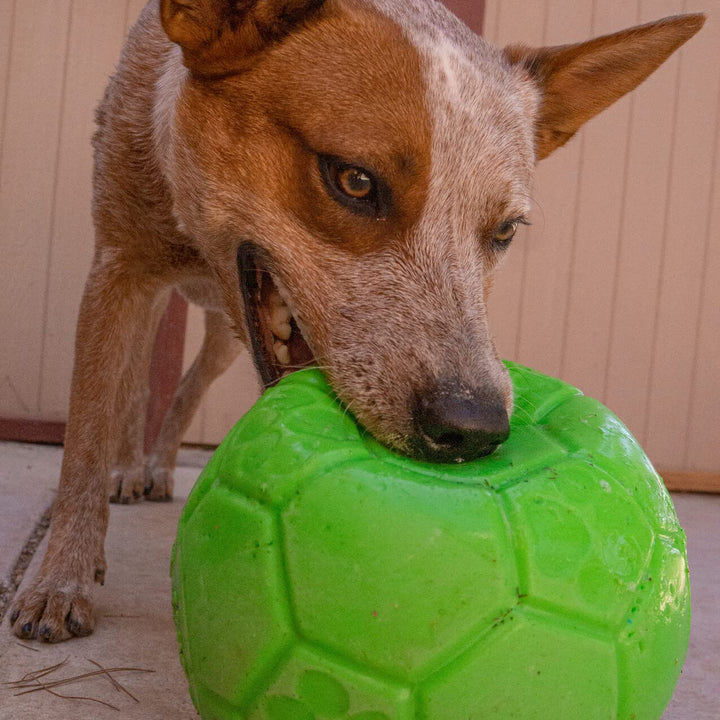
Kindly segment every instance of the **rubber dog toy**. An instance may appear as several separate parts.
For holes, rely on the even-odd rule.
[[[565,383],[508,362],[516,396],[509,440],[489,457],[458,465],[434,465],[403,458],[384,448],[358,426],[316,369],[292,374],[266,393],[231,431],[199,478],[180,519],[172,566],[174,614],[183,663],[195,705],[205,720],[360,720],[617,719],[658,720],[671,696],[687,652],[690,608],[685,541],[669,495],[638,444],[610,410]]]

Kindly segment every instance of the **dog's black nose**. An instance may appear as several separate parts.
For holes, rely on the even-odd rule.
[[[433,462],[458,462],[470,460],[492,453],[509,436],[509,420],[504,400],[499,395],[475,392],[452,385],[439,387],[418,397],[415,405],[414,418],[417,432],[415,446],[420,457]]]

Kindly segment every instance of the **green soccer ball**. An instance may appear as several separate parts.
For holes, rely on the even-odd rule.
[[[229,434],[199,478],[180,519],[172,566],[174,614],[183,662],[195,704],[204,720],[658,720],[671,696],[687,652],[690,609],[685,537],[662,482],[629,432],[604,406],[565,383],[508,362],[516,394],[510,439],[489,457],[458,465],[433,465],[394,455],[357,426],[316,369],[295,373],[267,392]]]

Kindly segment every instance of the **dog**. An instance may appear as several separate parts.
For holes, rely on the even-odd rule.
[[[53,642],[93,632],[92,587],[105,577],[104,541],[109,515],[108,498],[121,502],[170,499],[176,451],[205,387],[233,361],[241,342],[251,348],[262,383],[269,386],[288,372],[313,362],[322,368],[338,396],[372,435],[399,453],[435,462],[458,462],[489,454],[507,438],[513,400],[510,380],[496,353],[488,324],[486,301],[495,271],[520,225],[527,222],[534,165],[574,136],[580,126],[640,83],[703,26],[702,14],[673,17],[580,44],[549,48],[490,47],[435,0],[151,0],[135,25],[96,115],[93,215],[96,231],[95,253],[81,305],[64,456],[47,551],[37,577],[17,599],[9,619],[17,636]],[[206,337],[198,358],[183,380],[147,464],[143,457],[143,422],[149,359],[155,330],[172,288],[206,309]]]

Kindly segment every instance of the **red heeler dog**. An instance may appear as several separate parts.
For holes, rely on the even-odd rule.
[[[267,386],[294,368],[313,362],[322,367],[336,392],[370,433],[400,453],[444,463],[487,455],[507,437],[513,392],[488,328],[486,299],[495,269],[528,212],[534,165],[569,140],[581,125],[639,84],[704,24],[703,15],[673,17],[580,44],[543,48],[489,46],[435,0],[151,0],[131,33],[116,72],[97,111],[94,182],[95,252],[80,311],[65,452],[47,552],[37,577],[17,599],[10,618],[18,636],[54,642],[93,631],[92,587],[105,576],[104,542],[111,498],[121,502],[170,499],[176,450],[204,388],[233,360],[240,341],[250,346],[262,380]],[[172,287],[206,309],[207,332],[203,348],[182,384],[153,453],[145,463],[142,446],[145,389],[153,334]]]

